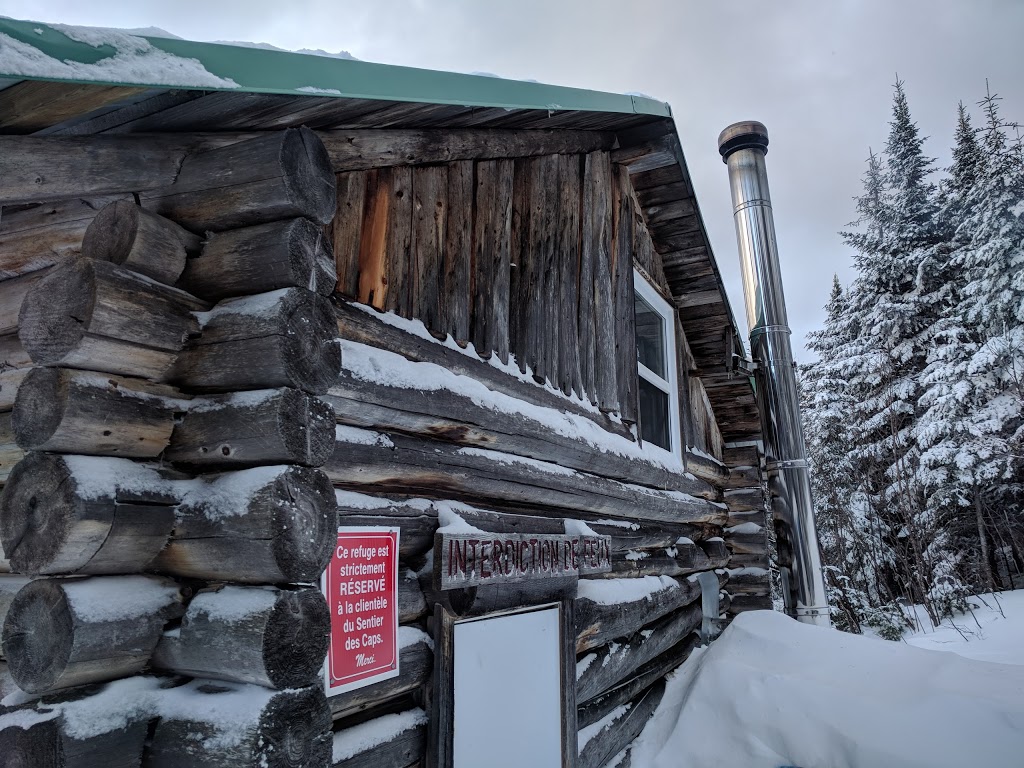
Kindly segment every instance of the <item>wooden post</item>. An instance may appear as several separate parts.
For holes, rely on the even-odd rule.
[[[334,216],[336,201],[335,179],[324,144],[310,129],[303,127],[270,133],[245,141],[192,154],[185,159],[173,184],[143,194],[143,205],[195,232],[219,231],[296,217],[306,217],[320,224],[326,224]]]
[[[18,445],[25,450],[49,451],[145,458],[158,457],[168,444],[176,417],[187,409],[188,403],[176,389],[143,380],[69,369],[36,367],[31,370],[20,385],[12,414],[12,425]]]
[[[336,325],[330,300],[305,289],[290,288],[252,296],[223,301],[203,317],[202,334],[178,358],[170,378],[181,387],[198,391],[215,392],[283,387],[292,387],[316,394],[324,394],[336,378],[340,368],[341,350],[336,341]]]
[[[58,365],[159,379],[165,375],[188,337],[198,334],[198,323],[191,311],[206,309],[206,304],[184,292],[160,284],[109,262],[80,259],[54,270],[36,285],[26,298],[19,317],[19,338],[34,362],[43,365]]]
[[[336,537],[336,504],[331,483],[322,471],[294,466],[271,466],[199,478],[180,506],[172,539],[153,564],[157,570],[170,574],[195,578],[266,584],[315,582],[320,576],[329,560]]]
[[[173,582],[152,577],[122,576],[90,579],[37,579],[21,590],[12,602],[3,629],[3,650],[13,679],[23,691],[38,694],[53,690],[124,677],[140,672],[148,662],[166,621],[181,615],[181,593]]]
[[[82,244],[82,257],[111,262],[167,285],[174,285],[183,271],[188,254],[197,255],[201,247],[201,239],[173,222],[136,205],[131,201],[123,200],[109,204],[102,209],[86,230]]]
[[[325,600],[318,588],[312,587],[284,590],[262,587],[225,586],[215,590],[201,592],[190,602],[179,628],[162,636],[153,656],[153,666],[190,676],[245,682],[278,689],[297,688],[316,684],[327,652],[331,617]]]
[[[175,427],[165,458],[174,462],[201,467],[240,467],[267,464],[293,463],[308,466],[322,466],[334,449],[335,423],[333,409],[325,402],[300,390],[285,388],[272,390],[260,390],[196,398],[187,412]]]
[[[174,524],[174,505],[178,499],[164,472],[125,459],[61,455],[32,452],[15,466],[0,496],[0,541],[14,571],[31,575],[68,573],[95,574],[130,573],[144,570],[166,544]]]
[[[337,276],[332,247],[322,228],[305,218],[294,218],[281,221],[210,234],[199,257],[187,260],[182,281],[183,287],[198,296],[213,301],[240,296],[258,294],[283,288],[301,287],[326,296],[331,294],[337,282]]]

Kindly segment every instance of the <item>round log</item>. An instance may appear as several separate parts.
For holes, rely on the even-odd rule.
[[[131,573],[143,571],[164,546],[173,530],[175,494],[163,474],[152,468],[123,459],[60,455],[31,452],[14,467],[0,496],[0,540],[12,571],[31,575],[72,573],[91,574]]]
[[[161,379],[188,338],[198,334],[198,323],[192,311],[207,308],[206,304],[184,292],[165,286],[108,262],[79,258],[52,271],[35,286],[25,298],[19,316],[19,339],[34,362],[41,365],[56,365]]]
[[[135,675],[145,667],[167,621],[181,614],[181,593],[173,582],[153,577],[124,576],[92,579],[39,579],[24,587],[11,603],[3,629],[2,645],[12,679],[23,690],[32,694]]]
[[[212,233],[204,245],[201,256],[188,260],[182,282],[187,290],[207,300],[216,301],[226,298],[256,294],[289,287],[303,287],[326,296],[331,294],[337,282],[336,268],[330,239],[323,233],[323,228],[303,217],[217,233]]]
[[[326,224],[333,217],[336,206],[336,182],[328,153],[319,137],[308,128],[300,127],[278,132],[270,132],[253,139],[189,155],[183,163],[174,184],[143,195],[143,204],[148,208],[180,224],[193,232],[220,231],[302,216],[320,224]]]
[[[151,768],[238,768],[243,765],[265,768],[303,768],[331,765],[332,746],[330,710],[321,687],[282,691],[274,691],[236,684],[197,683],[166,691],[162,715],[154,731],[147,753],[147,765]]]
[[[324,394],[338,377],[342,352],[337,341],[337,325],[330,300],[306,289],[292,288],[221,302],[210,312],[204,314],[202,334],[178,358],[171,380],[184,388],[204,392],[218,392],[285,387],[291,387],[315,394]]]
[[[176,418],[188,406],[174,389],[142,380],[68,369],[38,367],[31,370],[19,387],[12,415],[12,426],[18,446],[26,450],[48,451],[146,458],[159,456],[169,442]]]
[[[299,390],[287,388],[276,390],[259,390],[210,397],[196,398],[180,423],[176,425],[165,458],[173,462],[202,467],[238,467],[282,463],[321,466],[326,462],[334,447],[335,421],[333,409],[326,402]]]
[[[153,666],[190,676],[245,682],[278,689],[299,688],[317,683],[327,651],[330,632],[330,614],[326,601],[318,588],[310,587],[288,590],[263,587],[228,586],[216,591],[202,592],[191,601],[178,632],[163,636],[153,656]]]
[[[179,576],[253,584],[312,583],[317,581],[326,567],[336,542],[336,504],[333,488],[326,475],[318,470],[294,466],[272,466],[204,477],[195,481],[198,485],[186,495],[178,509],[178,517],[172,539],[153,564],[158,571]]]
[[[101,209],[86,231],[82,243],[82,256],[114,263],[168,285],[173,285],[184,271],[188,251],[198,253],[201,248],[201,239],[173,222],[138,206],[133,201],[121,200],[109,204]]]

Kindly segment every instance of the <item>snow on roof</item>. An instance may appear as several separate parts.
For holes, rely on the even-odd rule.
[[[71,40],[99,49],[110,47],[111,53],[92,62],[81,62],[48,54],[42,46],[35,46],[0,31],[0,73],[36,78],[93,81],[191,87],[238,88],[238,83],[228,78],[219,77],[209,72],[198,59],[176,56],[158,48],[145,38],[121,30],[53,24],[39,26],[34,31],[42,37],[46,27],[59,32]]]

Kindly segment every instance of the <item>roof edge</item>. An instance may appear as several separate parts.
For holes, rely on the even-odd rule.
[[[367,62],[277,50],[146,36],[94,27],[75,27],[0,18],[0,54],[6,46],[13,55],[29,46],[38,53],[31,65],[16,66],[4,60],[16,60],[16,56],[0,57],[0,79],[38,80],[98,85],[277,94],[326,98],[355,98],[373,100],[475,106],[491,108],[602,112],[672,117],[669,104],[639,95],[616,94],[540,83]],[[179,63],[179,72],[160,72],[146,60],[156,63]]]

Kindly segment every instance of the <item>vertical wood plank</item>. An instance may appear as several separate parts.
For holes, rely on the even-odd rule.
[[[594,385],[597,403],[603,411],[618,411],[618,394],[616,368],[614,296],[612,286],[612,245],[614,204],[611,164],[609,154],[602,152],[589,155],[592,161],[589,182],[592,186],[591,209],[585,214],[589,220],[588,234],[585,243],[593,269],[594,361]]]
[[[510,160],[479,161],[476,171],[474,246],[474,286],[472,320],[472,340],[478,352],[490,351],[503,363],[507,363],[510,349],[509,336],[510,316],[514,310],[510,304],[512,235],[514,182],[514,162]]]
[[[412,250],[410,265],[411,316],[421,320],[429,330],[445,332],[441,317],[441,290],[447,218],[447,168],[443,166],[427,166],[414,169],[412,173]]]
[[[678,382],[681,431],[684,446],[695,446],[694,429],[694,419],[692,413],[690,376],[696,365],[677,312],[675,312],[675,330],[677,345]],[[685,462],[685,450],[683,453]]]
[[[558,189],[559,181],[557,156],[547,155],[538,158],[534,168],[530,229],[530,245],[532,252],[532,277],[529,296],[530,307],[527,346],[536,361],[533,366],[535,378],[557,386],[559,367],[559,317],[557,303],[559,299],[557,253],[555,240],[558,229]]]
[[[441,296],[442,318],[442,331],[450,333],[457,342],[464,343],[470,339],[470,309],[472,290],[473,192],[474,167],[472,161],[460,161],[448,165],[447,190],[447,220],[443,250],[443,283]]]
[[[635,249],[635,212],[628,172],[625,167],[615,166],[617,192],[617,214],[615,224],[615,275],[614,279],[616,355],[616,373],[620,414],[624,422],[633,423],[637,422],[638,400],[638,385],[633,276],[633,256]]]
[[[392,169],[390,197],[387,226],[387,259],[385,297],[384,308],[406,317],[412,317],[412,285],[413,281],[412,256],[412,232],[413,206],[412,169],[408,167],[397,167]]]
[[[559,317],[559,345],[560,351],[559,386],[564,394],[575,393],[582,394],[579,351],[578,314],[580,252],[581,183],[580,172],[580,157],[576,155],[561,155],[559,159],[560,197],[559,208],[558,257],[559,265],[561,298],[558,303]]]
[[[510,305],[509,322],[510,352],[515,355],[517,364],[521,371],[526,372],[525,324],[526,314],[524,310],[525,297],[528,284],[528,256],[529,208],[532,168],[532,159],[516,159],[514,163],[513,211],[510,263]]]
[[[368,171],[367,176],[365,213],[363,222],[359,258],[359,273],[358,298],[360,302],[382,309],[385,307],[387,256],[388,215],[391,197],[392,169]]]
[[[337,174],[337,210],[332,225],[332,242],[334,249],[338,279],[336,291],[348,298],[359,299],[359,267],[367,184],[367,173],[362,171]]]

